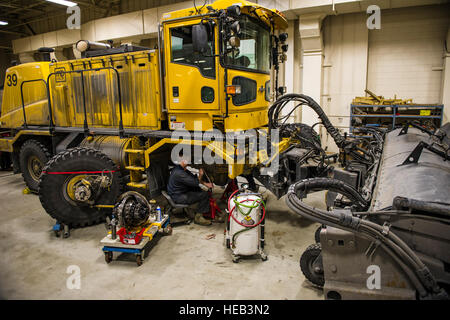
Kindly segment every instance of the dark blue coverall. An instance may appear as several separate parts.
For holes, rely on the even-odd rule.
[[[167,187],[167,191],[169,195],[175,203],[182,204],[186,204],[190,205],[198,202],[197,213],[207,213],[210,211],[209,200],[209,194],[207,191],[203,191],[199,186],[199,180],[197,176],[192,173],[188,170],[183,169],[180,165],[176,165],[172,170],[168,183]]]

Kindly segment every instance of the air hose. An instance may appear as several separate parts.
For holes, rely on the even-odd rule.
[[[435,279],[429,270],[417,256],[400,238],[390,231],[388,227],[379,225],[371,221],[354,216],[349,210],[339,211],[327,211],[312,207],[301,201],[297,195],[302,192],[308,189],[308,186],[314,185],[310,178],[298,182],[290,186],[286,198],[286,203],[293,212],[313,221],[343,230],[351,232],[371,241],[382,248],[395,260],[408,276],[411,281],[419,293],[421,297],[427,297],[430,293],[439,297],[448,298],[445,293],[437,284]]]
[[[234,197],[240,190],[236,190],[230,195],[228,202],[228,210],[229,214],[228,219],[229,222],[232,217],[234,221],[245,228],[235,233],[232,238],[232,243],[234,247],[236,237],[244,232],[248,231],[256,227],[261,224],[264,220],[265,216],[265,206],[264,201],[255,199],[253,200],[245,199],[241,201],[237,201]],[[254,224],[250,225],[245,224],[238,221],[236,217],[233,214],[233,210],[234,212],[237,207],[240,214],[241,213],[244,217],[248,217],[252,211],[252,210],[257,208],[261,205],[263,213],[260,221]],[[232,199],[235,205],[231,210],[230,203]],[[248,202],[252,200],[252,204],[248,205],[244,204],[244,202]],[[246,213],[241,207],[247,208],[248,210]]]

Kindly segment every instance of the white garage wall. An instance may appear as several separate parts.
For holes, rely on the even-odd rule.
[[[366,12],[328,16],[324,19],[322,29],[324,45],[322,95],[321,104],[334,125],[344,131],[348,131],[351,100],[356,96],[364,96],[366,87],[377,94],[386,97],[413,98],[415,103],[441,103],[443,92],[444,43],[449,27],[449,18],[450,6],[428,6],[401,8],[381,11],[381,30],[368,30],[366,26]],[[323,143],[331,151],[336,151],[337,147],[323,128],[321,132]],[[450,105],[445,107],[447,115]]]
[[[355,13],[333,16],[329,16],[324,20],[323,25],[324,52],[322,94],[321,104],[332,123],[343,131],[348,131],[349,124],[350,106],[352,99],[356,96],[364,95],[364,90],[366,85],[367,67],[368,30],[366,26],[366,17],[365,13]],[[321,130],[323,145],[327,145],[330,151],[337,151],[337,147],[331,138],[324,129]]]
[[[381,29],[369,31],[369,51],[367,87],[379,96],[392,97],[396,94],[400,98],[413,98],[415,103],[440,103],[442,95],[442,73],[444,46],[444,42],[447,35],[450,6],[425,6],[388,10],[381,10]]]

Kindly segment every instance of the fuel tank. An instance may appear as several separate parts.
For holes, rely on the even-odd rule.
[[[122,139],[117,136],[96,136],[92,138],[86,138],[80,143],[80,147],[92,148],[100,151],[107,155],[107,156],[123,169],[124,169],[127,164],[127,155],[125,150],[131,141],[132,138]]]

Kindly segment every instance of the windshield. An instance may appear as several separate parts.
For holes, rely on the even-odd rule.
[[[263,26],[263,25],[245,15],[240,15],[239,20],[241,29],[240,42],[240,46],[233,49],[227,41],[226,45],[225,62],[226,66],[231,67],[243,68],[268,73],[270,70],[270,33],[269,28]]]

